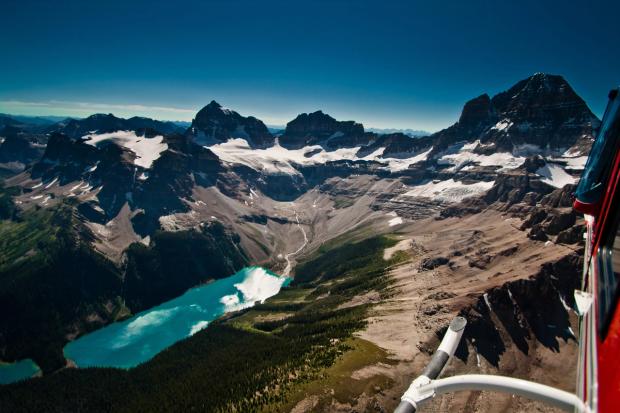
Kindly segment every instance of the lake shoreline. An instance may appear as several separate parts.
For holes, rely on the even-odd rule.
[[[115,322],[78,338],[64,346],[63,352],[67,360],[71,360],[76,368],[93,367],[107,367],[129,369],[147,361],[178,341],[186,338],[205,328],[214,321],[227,314],[252,307],[277,293],[290,282],[290,278],[276,274],[269,270],[258,266],[249,266],[228,277],[211,280],[190,289],[180,296],[132,316],[124,320]]]

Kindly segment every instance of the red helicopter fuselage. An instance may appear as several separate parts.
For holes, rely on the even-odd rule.
[[[577,307],[581,316],[580,323],[580,355],[577,392],[592,411],[605,412],[618,412],[620,397],[620,307],[618,301],[620,286],[620,112],[620,98],[616,89],[610,95],[610,100],[597,139],[594,144],[576,194],[574,208],[585,215],[587,232],[586,237],[584,269],[581,291],[576,293]]]

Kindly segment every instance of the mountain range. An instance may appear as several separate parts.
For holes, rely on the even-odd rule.
[[[13,315],[0,320],[0,359],[7,362],[31,357],[47,376],[37,386],[54,386],[54,378],[70,364],[61,351],[66,343],[90,331],[166,301],[199,284],[229,275],[247,265],[261,265],[284,274],[306,277],[308,262],[320,262],[320,255],[376,235],[390,235],[409,258],[391,273],[392,296],[370,289],[352,299],[355,305],[383,308],[364,320],[382,320],[383,330],[371,322],[357,335],[392,353],[396,364],[427,355],[424,349],[434,343],[437,324],[457,312],[468,316],[471,326],[467,335],[468,350],[478,361],[461,354],[464,365],[500,370],[527,356],[553,360],[547,350],[570,354],[571,287],[577,280],[582,222],[570,208],[570,195],[585,163],[599,120],[562,76],[537,73],[492,97],[485,93],[465,103],[459,119],[450,127],[425,136],[420,131],[379,133],[351,120],[337,120],[320,110],[300,114],[275,135],[261,120],[234,112],[213,100],[197,113],[189,126],[138,117],[120,119],[109,113],[45,124],[0,116],[0,170],[5,178],[0,198],[0,312]],[[415,319],[420,330],[404,351],[386,331],[399,328],[400,321],[385,315],[388,310]],[[310,283],[318,291],[307,296],[319,301],[336,292],[326,274]],[[387,394],[399,392],[404,384],[392,377]],[[374,393],[373,402],[390,407],[388,398]],[[410,298],[413,308],[388,297]],[[423,291],[432,293],[422,302],[416,301]],[[349,407],[369,400],[354,398]],[[28,394],[27,382],[18,391]],[[547,303],[554,311],[543,315]],[[202,339],[199,333],[188,342]]]

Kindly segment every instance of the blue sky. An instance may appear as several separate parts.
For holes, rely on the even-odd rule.
[[[121,116],[142,115],[165,119],[190,120],[197,110],[213,99],[244,114],[257,116],[269,124],[284,124],[299,113],[321,109],[339,119],[355,119],[368,126],[437,130],[455,122],[465,101],[484,92],[493,94],[506,89],[519,80],[540,71],[564,75],[599,117],[605,108],[607,90],[620,83],[620,59],[617,22],[620,11],[619,1],[402,1],[326,1],[263,1],[225,0],[203,1],[53,1],[5,0],[0,11],[0,112],[83,116],[97,112],[111,112]]]

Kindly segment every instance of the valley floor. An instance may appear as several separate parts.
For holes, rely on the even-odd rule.
[[[368,220],[330,240],[317,238],[317,225],[329,224],[320,218],[308,219],[307,208],[301,225],[292,225],[301,244],[310,246],[295,257],[296,262],[294,283],[261,305],[226,316],[206,329],[164,351],[149,362],[128,371],[112,369],[66,369],[42,378],[0,387],[0,411],[72,411],[76,409],[114,411],[162,411],[195,409],[218,412],[389,412],[398,404],[401,394],[422,369],[439,342],[438,337],[454,315],[465,314],[471,322],[458,358],[453,359],[445,375],[473,372],[502,374],[531,379],[567,390],[574,389],[576,354],[576,319],[565,304],[572,279],[578,280],[576,273],[563,273],[560,263],[579,256],[578,248],[549,242],[531,241],[520,228],[521,221],[493,209],[460,218],[404,220],[395,226],[387,223],[394,216],[372,211],[365,207]],[[423,411],[551,411],[544,406],[509,396],[471,392],[437,398]],[[576,263],[565,266],[575,271]]]
[[[292,408],[295,413],[320,411],[316,407],[323,406],[321,411],[392,411],[413,378],[421,372],[439,342],[437,334],[464,308],[471,307],[488,291],[517,280],[526,280],[537,275],[541,267],[578,252],[576,247],[531,241],[519,230],[520,220],[506,217],[500,212],[489,210],[466,218],[450,218],[446,220],[424,219],[399,228],[396,236],[399,241],[394,247],[386,249],[385,258],[399,250],[407,252],[408,260],[391,269],[389,275],[392,281],[387,299],[379,300],[378,294],[369,293],[352,300],[349,305],[375,304],[368,313],[367,326],[355,335],[358,344],[346,355],[349,359],[364,358],[369,348],[380,349],[382,358],[368,358],[346,377],[341,377],[336,386],[330,388],[329,382],[303,389],[304,397]],[[528,340],[528,355],[521,351],[513,344],[505,325],[495,315],[490,316],[502,336],[506,349],[497,355],[497,362],[489,361],[469,344],[469,356],[464,360],[455,358],[444,374],[449,375],[468,373],[503,374],[532,380],[574,392],[577,351],[576,339],[559,339],[556,348],[546,347],[532,336]],[[508,412],[555,411],[549,407],[514,396],[474,392],[438,397],[422,411],[503,411]],[[423,269],[424,259],[439,257],[439,251],[449,262],[434,269]],[[331,369],[342,370],[351,364],[344,357]],[[571,331],[578,331],[576,316],[570,315]],[[343,397],[342,388],[350,389],[348,397]]]

